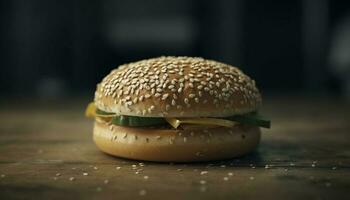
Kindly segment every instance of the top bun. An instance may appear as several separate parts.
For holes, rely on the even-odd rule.
[[[261,96],[255,85],[255,81],[250,78],[237,68],[226,64],[197,57],[159,57],[122,65],[115,69],[98,84],[95,94],[95,103],[97,108],[104,111],[116,113],[118,115],[123,115],[149,117],[224,117],[252,112],[257,110],[261,103]]]

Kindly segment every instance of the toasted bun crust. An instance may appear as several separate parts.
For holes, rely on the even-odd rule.
[[[261,97],[254,81],[237,68],[229,65],[211,60],[206,60],[202,58],[184,57],[160,57],[122,65],[118,68],[113,70],[97,85],[97,89],[95,93],[95,103],[98,108],[104,111],[124,115],[150,117],[224,117],[256,111],[259,107],[261,103]]]
[[[226,128],[222,127],[206,129],[184,130],[164,129],[136,128],[111,125],[96,120],[94,127],[94,140],[97,146],[104,152],[108,154],[120,157],[139,160],[166,162],[190,162],[216,160],[232,158],[246,154],[253,150],[259,144],[261,132],[258,127],[243,125],[239,125],[232,128]]]

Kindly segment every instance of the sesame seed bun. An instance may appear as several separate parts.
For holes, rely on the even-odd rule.
[[[224,117],[252,112],[257,110],[261,103],[261,97],[254,81],[237,68],[226,64],[201,58],[185,57],[160,57],[122,65],[115,69],[98,84],[95,94],[95,101],[96,107],[103,111],[116,113],[118,115],[124,115],[148,117]]]
[[[231,128],[220,127],[188,130],[179,130],[166,128],[144,127],[131,127],[119,126],[96,120],[94,127],[94,140],[97,146],[104,152],[108,154],[120,157],[139,160],[165,162],[187,162],[216,160],[232,158],[246,154],[252,151],[259,143],[261,135],[259,127],[244,125],[238,125]]]

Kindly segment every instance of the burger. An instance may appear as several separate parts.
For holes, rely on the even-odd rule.
[[[261,104],[261,96],[253,80],[237,68],[220,62],[196,57],[172,57],[168,56],[149,59],[122,65],[110,72],[97,86],[94,101],[87,106],[86,115],[95,118],[93,133],[93,139],[99,149],[108,154],[119,157],[139,160],[165,162],[188,162],[226,159],[244,155],[255,149],[260,141],[261,134],[260,127],[269,128],[271,123],[257,114]]]

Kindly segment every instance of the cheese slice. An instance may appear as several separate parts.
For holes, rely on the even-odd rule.
[[[212,125],[228,127],[232,127],[238,123],[233,121],[223,119],[213,118],[165,118],[168,123],[175,128],[177,128],[182,124],[187,124],[206,125]]]
[[[96,107],[92,101],[91,103],[89,103],[85,111],[85,116],[88,117],[95,117],[96,113]]]
[[[89,103],[85,111],[85,115],[86,117],[90,117],[92,118],[94,117],[109,118],[116,116],[116,114],[99,114],[95,111],[97,111],[97,109],[94,103],[92,102],[90,103]]]
[[[207,126],[215,126],[232,127],[238,123],[236,122],[224,119],[212,118],[165,118],[165,119],[172,127],[177,128],[181,125],[186,125],[196,126],[200,125]],[[101,114],[97,113],[97,109],[94,103],[92,101],[87,107],[85,113],[86,117],[96,117],[104,121],[111,121],[111,119],[118,115],[111,113],[105,114]]]

